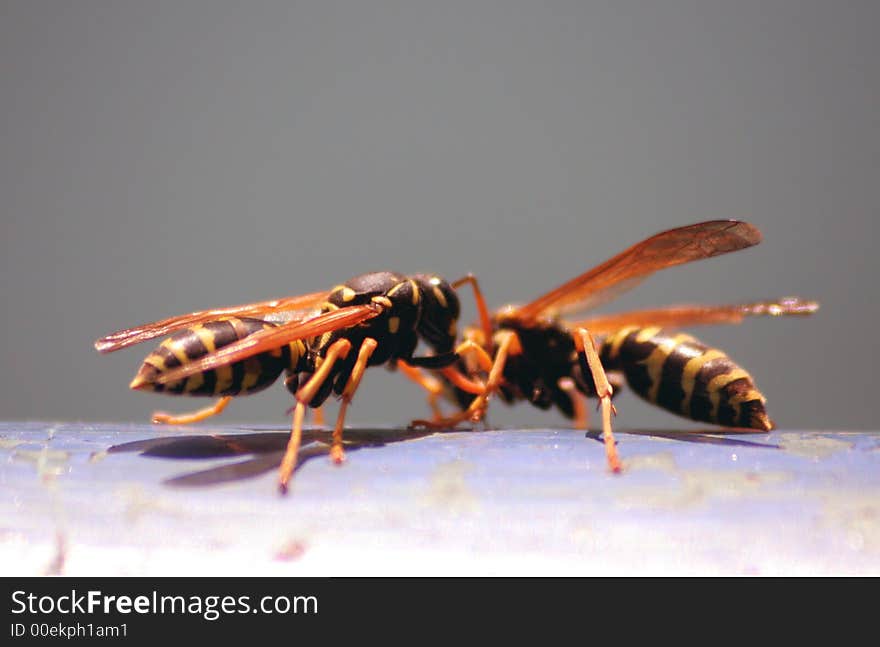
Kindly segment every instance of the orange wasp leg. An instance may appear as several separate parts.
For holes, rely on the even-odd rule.
[[[479,318],[484,338],[484,343],[489,350],[492,351],[492,326],[490,314],[484,297],[477,280],[472,273],[455,281],[450,284],[454,290],[465,284],[470,284],[473,290]]]
[[[502,331],[497,334],[501,339],[487,381],[483,390],[471,403],[465,410],[458,414],[444,419],[433,421],[418,420],[413,422],[413,426],[432,428],[443,428],[454,427],[462,422],[469,421],[476,422],[483,418],[488,404],[488,400],[492,393],[498,389],[503,378],[503,373],[508,355],[521,353],[522,349],[518,336],[513,331]]]
[[[423,388],[428,392],[428,404],[432,411],[434,422],[444,419],[439,404],[439,400],[445,392],[442,382],[424,374],[423,370],[400,361],[397,365],[403,375]],[[476,395],[481,394],[486,386],[482,384],[469,379],[455,368],[450,366],[438,370],[455,386],[464,391]],[[415,421],[409,426],[417,426],[422,421]]]
[[[592,376],[600,402],[602,413],[603,437],[608,465],[612,472],[617,473],[622,470],[622,465],[616,449],[616,444],[613,436],[611,420],[616,411],[611,399],[613,391],[595,348],[595,343],[589,331],[579,326],[575,329],[574,339],[576,349],[582,364],[588,368]]]
[[[435,420],[442,418],[442,412],[439,406],[438,400],[442,395],[444,390],[441,382],[434,378],[426,375],[417,367],[412,367],[401,360],[397,365],[403,375],[426,390],[428,393],[428,402]]]
[[[279,469],[279,488],[282,494],[287,492],[290,479],[295,468],[302,436],[302,426],[306,406],[315,396],[320,388],[331,372],[337,359],[345,358],[351,348],[351,343],[345,339],[340,339],[330,345],[320,367],[296,394],[297,403],[294,409],[291,432],[287,447]]]
[[[490,355],[482,346],[471,340],[465,340],[455,349],[455,353],[463,357],[470,356],[474,357],[481,370],[488,372],[492,370],[493,361]]]
[[[482,394],[485,389],[485,385],[481,382],[476,382],[462,374],[458,369],[453,366],[446,366],[438,371],[451,382],[455,386],[463,391],[476,395]],[[480,370],[487,372],[491,371],[493,364],[492,359],[483,347],[471,340],[463,341],[455,350],[455,353],[463,357],[468,355],[475,356],[476,361],[479,366]]]
[[[463,375],[459,370],[451,366],[437,370],[455,386],[468,393],[475,394],[480,394],[484,391],[485,387],[483,383],[474,381]]]
[[[315,426],[325,426],[325,417],[323,411],[323,406],[313,409],[312,414],[312,421]]]
[[[331,459],[337,464],[341,464],[344,460],[343,439],[342,440],[344,421],[347,409],[360,383],[368,364],[369,359],[377,347],[378,343],[374,338],[366,337],[359,350],[357,358],[346,386],[343,391],[341,404],[333,434],[333,439],[330,454]]]
[[[485,389],[485,385],[481,382],[476,382],[462,374],[455,366],[448,366],[437,370],[452,384],[463,391],[476,395],[482,394]],[[488,372],[491,370],[493,363],[491,358],[483,348],[471,340],[460,343],[454,352],[462,356],[469,355],[474,355],[481,370]]]
[[[152,416],[152,420],[153,424],[185,425],[199,422],[219,414],[227,407],[233,396],[226,396],[219,399],[215,404],[197,411],[187,414],[173,415],[159,411],[154,412]]]

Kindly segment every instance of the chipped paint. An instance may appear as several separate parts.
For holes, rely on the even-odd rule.
[[[88,459],[89,463],[97,463],[105,459],[108,455],[108,450],[101,450],[99,451],[93,452],[90,454]]]
[[[134,525],[141,521],[143,517],[150,515],[158,515],[176,518],[183,518],[187,516],[184,511],[170,504],[165,500],[149,494],[140,485],[129,485],[118,488],[117,495],[122,501],[124,505],[125,518],[128,523]]]
[[[624,508],[656,508],[669,510],[682,509],[705,504],[710,501],[760,497],[770,493],[763,488],[784,482],[792,477],[787,473],[780,471],[745,471],[729,469],[681,469],[670,452],[634,456],[625,462],[624,469],[630,471],[657,471],[675,477],[678,487],[630,487],[619,493],[617,500]]]
[[[70,458],[70,453],[62,450],[51,450],[46,447],[42,449],[38,450],[15,449],[12,453],[12,459],[16,461],[33,464],[36,468],[39,477],[44,481],[48,481],[53,480],[62,474],[66,470],[67,464]]]
[[[822,507],[818,522],[821,528],[831,531],[850,551],[880,555],[880,499],[874,491],[859,491],[823,492],[817,493],[817,498],[822,501]]]
[[[850,450],[853,446],[851,442],[812,433],[783,432],[779,434],[779,446],[788,453],[817,461],[828,457],[838,452]]]
[[[666,472],[675,472],[677,469],[673,455],[669,452],[660,452],[662,453],[637,455],[623,460],[624,470],[656,470]],[[668,440],[662,438],[659,440]]]
[[[273,558],[277,561],[287,562],[299,560],[304,556],[307,550],[307,544],[303,540],[297,539],[290,539],[274,552]]]
[[[447,509],[454,512],[461,513],[474,512],[479,506],[476,496],[468,485],[465,477],[472,469],[471,465],[463,461],[457,460],[440,464],[429,477],[429,484],[424,500],[430,505]]]

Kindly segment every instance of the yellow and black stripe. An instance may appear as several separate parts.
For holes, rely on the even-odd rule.
[[[623,372],[631,388],[643,398],[672,412],[694,420],[729,426],[768,430],[773,427],[765,408],[766,400],[749,374],[721,351],[707,346],[688,334],[667,332],[655,327],[644,328],[627,327],[604,339],[600,351],[600,357],[606,370],[618,370]]]
[[[265,389],[276,380],[284,369],[297,370],[306,352],[306,346],[303,340],[223,366],[192,375],[182,380],[166,384],[156,383],[157,378],[167,371],[195,360],[261,330],[272,328],[275,324],[252,318],[229,317],[187,328],[164,340],[145,360],[131,384],[131,388],[183,395],[208,396],[245,395]]]

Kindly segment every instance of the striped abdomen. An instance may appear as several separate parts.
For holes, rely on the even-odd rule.
[[[285,368],[296,367],[305,353],[305,344],[301,341],[233,363],[190,376],[182,380],[165,384],[155,383],[158,376],[169,370],[196,359],[261,330],[271,328],[276,325],[259,319],[230,317],[184,329],[163,341],[145,360],[131,384],[131,388],[174,394],[201,396],[243,395],[260,391],[274,382]]]
[[[664,331],[658,328],[632,328],[625,328],[603,340],[600,354],[605,369],[623,371],[631,388],[643,398],[672,412],[694,420],[723,425],[768,430],[773,426],[766,412],[764,397],[756,387],[750,375],[720,350],[708,347],[689,335]]]

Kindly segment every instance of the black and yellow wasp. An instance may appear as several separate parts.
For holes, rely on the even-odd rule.
[[[491,314],[482,307],[480,327],[466,327],[462,344],[456,349],[462,356],[457,366],[471,378],[487,374],[484,391],[475,397],[443,376],[444,391],[462,410],[456,415],[415,422],[424,427],[448,427],[483,417],[491,395],[496,392],[508,403],[525,400],[545,410],[555,406],[582,429],[587,427],[585,397],[597,397],[601,401],[603,434],[609,467],[616,472],[622,469],[612,434],[613,394],[625,381],[639,395],[650,402],[689,419],[727,426],[769,431],[773,424],[766,413],[765,399],[749,374],[720,350],[706,346],[690,335],[673,331],[678,328],[706,324],[737,323],[747,316],[807,315],[817,311],[817,302],[788,298],[733,305],[683,305],[571,320],[562,317],[601,305],[659,270],[747,248],[761,241],[759,229],[742,221],[717,220],[671,229],[652,236],[523,306],[507,306]]]
[[[460,305],[455,288],[470,282],[478,299],[482,299],[475,279],[471,275],[453,283],[433,275],[407,276],[392,272],[377,272],[360,275],[328,291],[191,313],[112,333],[94,343],[99,352],[110,352],[171,333],[145,360],[130,385],[134,389],[157,391],[173,395],[220,396],[214,405],[189,415],[173,416],[158,411],[153,417],[155,423],[189,424],[222,412],[232,397],[263,390],[286,372],[285,385],[296,398],[290,439],[278,479],[284,492],[295,467],[306,407],[319,408],[332,392],[341,397],[341,405],[333,435],[331,457],[337,462],[343,461],[342,436],[345,414],[367,366],[394,364],[408,377],[425,386],[428,380],[419,367],[436,370],[461,389],[479,394],[483,386],[467,379],[453,365],[459,357],[454,353]],[[414,356],[419,341],[426,342],[433,354]]]

